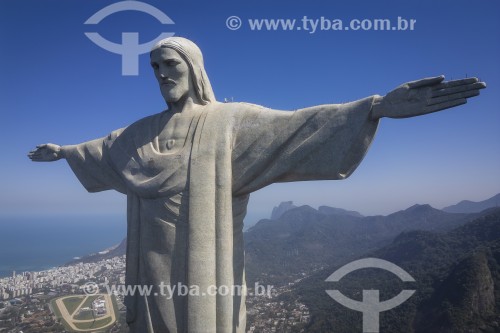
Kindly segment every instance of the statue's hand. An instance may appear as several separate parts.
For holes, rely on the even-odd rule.
[[[28,153],[28,157],[33,161],[38,162],[49,162],[58,160],[64,157],[61,150],[61,146],[54,144],[48,143],[40,145],[36,146],[36,148]]]
[[[382,100],[375,104],[373,108],[373,117],[376,119],[383,117],[398,118],[404,118],[417,116],[439,111],[467,103],[467,98],[479,95],[479,90],[486,87],[485,83],[480,81],[476,78],[469,78],[444,82],[444,76],[440,76],[409,82],[401,85],[382,98]]]

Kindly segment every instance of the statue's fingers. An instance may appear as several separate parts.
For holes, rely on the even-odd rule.
[[[467,91],[443,96],[431,98],[429,101],[428,105],[431,105],[443,103],[449,101],[460,99],[473,97],[479,95],[479,90],[475,90]]]
[[[486,88],[486,84],[483,82],[475,82],[473,83],[464,84],[446,87],[442,87],[441,89],[437,89],[433,88],[431,92],[432,97],[436,97],[458,93],[467,91],[478,90]]]
[[[29,156],[30,158],[35,159],[41,159],[42,157],[42,155],[40,154],[33,154]]]
[[[478,78],[473,77],[471,78],[467,78],[456,80],[454,80],[443,82],[433,87],[432,86],[433,90],[439,90],[441,89],[454,87],[463,85],[472,84],[480,81],[479,80]]]
[[[426,113],[430,113],[435,112],[454,107],[468,103],[466,98],[461,98],[463,99],[459,99],[448,101],[443,103],[431,105],[424,108],[424,112]]]
[[[432,97],[436,97],[458,93],[467,91],[474,90],[484,89],[487,86],[482,82],[476,82],[474,83],[466,84],[453,87],[449,87],[438,90],[433,89],[432,93]]]
[[[40,161],[42,159],[41,156],[35,155],[30,155],[32,156],[27,156],[33,161]]]
[[[36,154],[40,155],[42,153],[42,149],[38,148],[37,149],[30,151],[29,154]]]
[[[441,76],[426,78],[414,81],[408,82],[408,87],[411,88],[417,88],[421,87],[428,86],[436,85],[440,83],[444,80],[444,76],[442,74]]]

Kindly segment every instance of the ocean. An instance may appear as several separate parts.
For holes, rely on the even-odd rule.
[[[65,264],[75,257],[82,256],[104,250],[119,243],[126,236],[126,218],[122,216],[96,216],[92,217],[72,216],[58,216],[56,217],[0,217],[0,277],[11,276],[14,269],[18,275],[24,271],[40,271]]]

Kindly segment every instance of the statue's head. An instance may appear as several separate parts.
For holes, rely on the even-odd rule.
[[[174,103],[187,96],[191,95],[196,102],[204,105],[215,101],[215,97],[208,77],[204,68],[203,57],[200,49],[190,40],[180,37],[170,37],[157,42],[150,52],[150,60],[160,87],[161,92],[164,98],[167,103]]]

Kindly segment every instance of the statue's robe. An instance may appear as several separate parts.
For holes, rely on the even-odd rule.
[[[89,192],[113,189],[127,195],[128,207],[126,284],[153,286],[152,295],[131,295],[126,297],[127,319],[132,332],[211,332],[215,333],[244,332],[246,321],[245,296],[241,295],[202,294],[214,286],[228,288],[245,285],[244,262],[243,222],[250,193],[273,183],[311,180],[344,179],[350,175],[363,158],[375,134],[378,122],[371,119],[370,113],[374,96],[359,101],[340,105],[324,105],[293,111],[277,111],[246,103],[210,103],[193,117],[186,131],[186,142],[182,148],[174,153],[162,152],[158,144],[161,131],[160,120],[162,113],[142,119],[127,127],[113,132],[107,137],[65,148],[66,159],[79,180]],[[193,290],[200,290],[200,295],[174,295],[171,299],[163,286],[163,296],[160,284],[173,286],[184,285]]]

